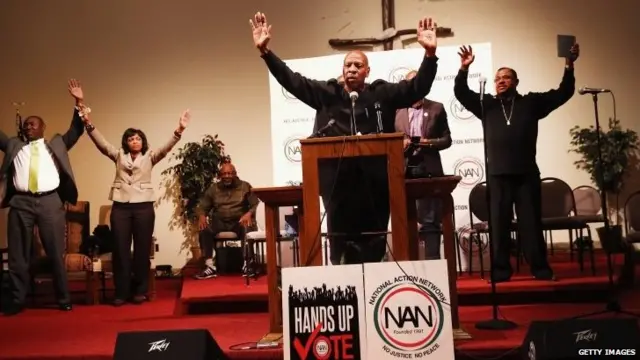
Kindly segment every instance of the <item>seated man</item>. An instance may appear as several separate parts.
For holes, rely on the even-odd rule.
[[[205,260],[205,265],[202,271],[196,275],[196,279],[207,279],[215,277],[218,273],[214,264],[215,254],[214,246],[215,236],[222,232],[234,232],[240,239],[244,239],[248,227],[253,225],[255,215],[259,202],[258,198],[253,194],[251,185],[247,182],[239,179],[235,167],[230,163],[224,163],[219,171],[220,181],[211,185],[200,200],[197,210],[200,234],[199,235],[200,246]],[[254,276],[253,261],[247,263],[246,259],[253,259],[253,244],[247,244],[243,269],[243,276]]]

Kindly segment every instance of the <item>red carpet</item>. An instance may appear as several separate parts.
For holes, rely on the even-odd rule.
[[[216,340],[232,359],[260,360],[265,359],[282,359],[282,349],[262,350],[229,350],[235,344],[258,341],[268,330],[268,317],[267,313],[239,314],[216,314],[180,316],[174,315],[180,289],[180,280],[158,280],[158,300],[139,306],[127,306],[115,308],[106,305],[94,306],[77,305],[72,313],[62,313],[56,310],[42,309],[31,309],[15,317],[0,317],[0,359],[38,359],[42,360],[59,359],[112,359],[117,332],[128,331],[203,328],[209,329]],[[456,343],[457,354],[456,359],[490,358],[499,359],[520,359],[517,349],[521,344],[531,321],[561,319],[603,309],[603,304],[541,304],[504,306],[500,307],[500,315],[518,324],[518,329],[507,331],[482,331],[474,329],[474,322],[490,319],[491,309],[487,306],[462,306],[460,312],[463,328],[471,334],[473,339]],[[231,295],[241,293],[248,300],[258,300],[266,290],[264,279],[253,283],[247,289],[240,278],[223,278],[198,282],[185,280],[181,295],[182,299],[199,299],[199,295],[207,291],[218,292],[217,301],[231,312],[237,302]],[[585,279],[562,280],[557,282],[534,286],[543,292],[554,291],[565,281],[572,283],[574,288],[587,286],[589,277],[585,275]],[[626,310],[639,311],[640,290],[627,291],[622,300]],[[462,280],[461,292],[486,287],[486,282],[476,279]],[[501,285],[499,291],[515,292],[534,285],[522,282]],[[553,264],[559,276],[558,269],[564,265]],[[223,299],[224,292],[228,298]],[[577,268],[575,262],[572,267]]]
[[[232,359],[254,360],[271,359],[283,359],[281,350],[228,351],[230,346],[244,342],[256,342],[266,333],[268,324],[267,314],[210,315],[177,317],[172,314],[176,295],[164,290],[160,295],[160,299],[141,306],[126,306],[119,309],[104,305],[98,306],[76,306],[72,313],[61,313],[56,310],[35,309],[11,318],[0,318],[0,359],[37,359],[41,360],[64,359],[111,359],[117,334],[121,331],[201,328],[209,329],[216,340]],[[471,333],[474,339],[456,344],[460,359],[483,357],[494,357],[509,353],[504,359],[516,359],[515,349],[521,345],[531,319],[541,320],[560,319],[602,309],[602,304],[554,304],[550,305],[532,305],[506,306],[501,308],[501,315],[520,325],[516,330],[491,332],[475,330],[474,322],[488,319],[491,315],[490,307],[461,307],[460,313],[464,329]],[[640,296],[636,293],[633,297],[628,295],[625,304],[638,306]]]

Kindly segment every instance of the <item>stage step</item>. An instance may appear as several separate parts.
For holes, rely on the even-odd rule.
[[[533,281],[527,267],[523,266],[518,274],[515,274],[510,282],[497,284],[498,303],[505,305],[514,305],[540,303],[580,303],[605,301],[608,295],[609,281],[607,274],[606,257],[601,254],[596,255],[596,276],[591,275],[590,263],[585,261],[584,271],[580,272],[578,264],[562,259],[551,264],[559,281]],[[215,279],[203,280],[196,280],[190,277],[184,278],[176,315],[251,312],[268,312],[268,292],[266,275],[247,285],[241,276],[221,276]],[[490,275],[486,271],[484,280],[477,273],[469,276],[466,272],[458,276],[459,305],[464,306],[479,306],[491,304],[491,287],[487,280]],[[616,274],[618,274],[623,258],[615,258]],[[614,282],[617,282],[618,276],[614,274]]]

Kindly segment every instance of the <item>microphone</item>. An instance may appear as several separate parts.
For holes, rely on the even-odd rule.
[[[485,93],[485,89],[487,80],[486,77],[481,77],[479,78],[480,92],[480,100],[482,101],[484,97]]]
[[[355,91],[351,91],[349,95],[352,103],[352,107],[356,106],[355,105],[355,103],[359,97],[359,94]]]
[[[379,102],[375,102],[374,107],[376,111],[377,120],[378,132],[379,133],[383,133],[382,118],[381,106]]]
[[[610,89],[598,88],[592,88],[584,86],[578,90],[578,93],[581,95],[590,94],[609,93],[612,91]]]
[[[313,134],[308,139],[320,137],[324,136],[329,129],[334,125],[336,121],[334,119],[330,119],[328,123],[326,125],[319,129]]]
[[[352,108],[351,115],[351,135],[356,135],[357,131],[355,116],[355,103],[360,95],[355,91],[353,91],[349,93],[349,94],[351,101]]]

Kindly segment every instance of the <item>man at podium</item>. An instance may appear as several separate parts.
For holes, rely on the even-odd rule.
[[[431,18],[422,18],[417,25],[417,40],[426,51],[417,75],[412,79],[393,84],[379,79],[370,84],[365,83],[370,71],[367,55],[360,51],[350,51],[345,56],[342,70],[343,84],[334,79],[327,81],[312,80],[292,71],[269,47],[271,26],[263,13],[257,13],[250,22],[252,28],[254,44],[259,51],[273,77],[292,95],[317,111],[314,136],[345,136],[389,132],[394,132],[395,113],[397,109],[407,108],[423,98],[429,93],[437,72],[437,49],[436,25]],[[332,264],[344,264],[382,261],[386,247],[386,235],[390,215],[389,192],[385,158],[370,157],[332,159],[319,163],[320,177],[319,182],[320,192],[327,211]]]

